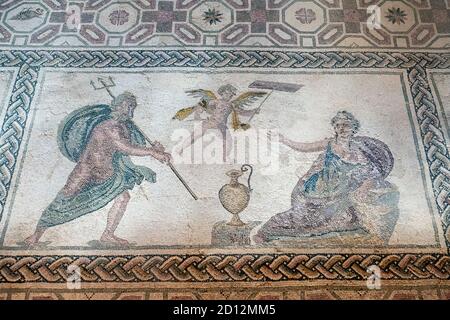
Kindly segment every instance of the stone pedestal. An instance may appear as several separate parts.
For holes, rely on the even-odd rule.
[[[252,229],[259,225],[262,221],[251,221],[247,223],[243,226],[231,226],[227,224],[227,221],[220,221],[213,226],[211,244],[214,246],[223,246],[246,245],[250,245],[250,233]]]

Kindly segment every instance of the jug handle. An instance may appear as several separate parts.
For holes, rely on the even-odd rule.
[[[247,180],[249,190],[250,192],[254,189],[251,188],[251,184],[250,183],[251,177],[253,173],[253,168],[252,166],[248,164],[244,164],[243,166],[242,164],[241,171],[243,172],[247,172],[248,170],[248,168],[250,168],[250,172],[248,178],[248,182]]]

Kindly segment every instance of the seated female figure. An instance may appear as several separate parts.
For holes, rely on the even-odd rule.
[[[312,143],[299,143],[280,135],[280,142],[293,149],[300,152],[322,152],[308,171],[298,182],[291,194],[291,209],[275,215],[261,227],[253,238],[256,243],[274,240],[285,240],[291,238],[317,236],[332,232],[341,232],[358,230],[375,235],[383,241],[387,242],[393,231],[398,215],[398,203],[399,195],[395,186],[385,180],[392,170],[394,162],[393,156],[387,145],[377,139],[355,135],[360,127],[359,122],[350,112],[340,111],[331,121],[336,136]]]

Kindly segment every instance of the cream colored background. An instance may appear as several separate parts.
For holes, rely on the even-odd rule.
[[[275,92],[267,101],[261,114],[255,117],[253,126],[260,128],[277,128],[290,138],[307,142],[332,136],[330,120],[339,109],[352,112],[361,122],[360,134],[377,138],[388,144],[395,157],[395,168],[388,179],[400,188],[400,217],[390,245],[437,245],[435,228],[439,228],[428,205],[410,121],[407,112],[408,106],[401,87],[400,75],[378,74],[325,74],[317,72],[298,72],[294,74],[275,74],[271,72],[258,74],[261,70],[254,70],[250,73],[218,73],[213,71],[195,72],[130,73],[46,72],[33,106],[34,118],[30,139],[20,175],[11,189],[16,191],[8,206],[10,216],[4,246],[10,246],[23,239],[33,231],[41,213],[64,184],[74,165],[60,154],[57,148],[56,135],[58,124],[70,112],[85,105],[109,102],[106,92],[93,90],[88,83],[99,76],[112,75],[117,83],[115,94],[128,90],[137,95],[139,104],[134,121],[151,136],[170,148],[174,143],[169,139],[174,129],[193,125],[170,120],[177,109],[196,103],[196,99],[187,97],[184,90],[201,88],[216,90],[221,84],[230,83],[244,91],[254,79],[298,83],[306,86],[295,94]],[[135,158],[135,163],[148,165],[158,173],[157,184],[143,183],[143,191],[136,187],[132,192],[132,200],[116,234],[142,245],[180,246],[209,245],[212,226],[215,222],[231,218],[218,202],[217,193],[223,184],[228,182],[225,172],[231,168],[239,168],[239,165],[186,165],[177,167],[201,198],[195,202],[167,168],[150,158]],[[291,192],[299,176],[307,170],[317,154],[301,154],[282,148],[280,153],[281,167],[277,175],[262,175],[257,166],[252,183],[254,190],[249,206],[241,215],[242,219],[265,221],[275,214],[289,208]],[[99,238],[106,222],[107,207],[66,224],[52,228],[43,237],[42,241],[51,241],[54,246],[83,246],[90,240]],[[0,226],[4,229],[5,218]],[[143,196],[144,191],[150,200]]]

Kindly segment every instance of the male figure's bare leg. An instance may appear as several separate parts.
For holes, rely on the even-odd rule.
[[[118,226],[126,210],[127,205],[130,199],[130,194],[126,191],[122,192],[115,200],[111,208],[108,213],[107,222],[106,228],[101,237],[101,241],[109,242],[121,244],[128,244],[128,241],[120,238],[114,235],[114,233]]]
[[[90,181],[90,172],[85,167],[78,165],[74,168],[74,169],[69,176],[65,185],[62,190],[62,192],[66,197],[70,197],[76,194],[81,191],[86,184]]]
[[[65,196],[69,197],[78,192],[82,189],[86,181],[85,176],[86,174],[78,167],[76,167],[69,176],[68,180],[67,180],[66,184],[62,190],[62,192]],[[32,246],[36,245],[44,233],[48,228],[40,227],[36,227],[35,232],[24,240],[24,243],[28,246]]]
[[[36,245],[44,233],[47,229],[48,228],[37,227],[34,233],[30,236],[25,239],[24,242],[26,245],[31,247],[32,246]]]

